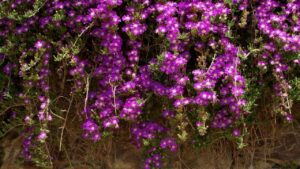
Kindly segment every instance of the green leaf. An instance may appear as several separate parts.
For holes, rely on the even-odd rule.
[[[150,145],[150,142],[148,140],[144,139],[143,140],[143,145],[146,146]]]
[[[189,35],[188,33],[183,33],[179,35],[178,38],[180,40],[184,40],[189,38],[188,34]]]
[[[297,77],[295,78],[294,79],[290,81],[292,87],[290,91],[289,90],[289,95],[290,95],[292,100],[295,100],[300,101],[300,78]]]
[[[65,14],[64,10],[60,10],[56,11],[53,17],[53,20],[56,21],[60,21],[64,19],[65,18]]]
[[[224,3],[229,5],[230,7],[232,4],[232,0],[224,0]]]
[[[297,59],[300,59],[300,51],[299,53],[291,52],[287,52],[283,54],[284,58],[285,58],[290,61]]]

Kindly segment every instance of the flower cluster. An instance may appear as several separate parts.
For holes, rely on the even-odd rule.
[[[253,2],[246,0],[218,1],[212,0],[186,0],[170,1],[135,0],[129,1],[115,0],[88,1],[84,0],[70,1],[19,0],[1,2],[0,11],[0,110],[8,104],[16,103],[24,113],[15,113],[24,119],[24,126],[27,136],[23,145],[25,159],[31,159],[30,149],[36,141],[40,144],[45,143],[51,134],[48,124],[64,117],[80,115],[82,120],[83,138],[99,141],[109,132],[130,128],[130,134],[137,147],[143,147],[149,155],[144,164],[144,169],[161,168],[167,151],[176,152],[180,140],[193,140],[190,133],[198,133],[202,138],[209,132],[208,128],[215,128],[211,131],[229,129],[234,137],[240,137],[244,135],[245,120],[255,104],[254,92],[272,86],[275,96],[280,98],[278,110],[288,122],[292,120],[291,108],[292,102],[290,97],[291,86],[290,81],[299,75],[300,55],[300,5],[298,0],[283,1],[277,0],[268,0]],[[71,109],[80,109],[81,113],[75,114]],[[66,112],[65,100],[70,104]]]
[[[150,169],[154,167],[157,168],[161,168],[162,166],[162,156],[160,154],[156,153],[154,154],[145,160],[144,167],[144,169]]]
[[[132,134],[137,146],[140,147],[142,143],[143,139],[154,139],[158,133],[160,133],[166,130],[164,127],[157,123],[153,122],[145,122],[135,125],[131,130]]]
[[[136,120],[142,112],[142,110],[141,109],[143,105],[142,101],[135,97],[130,97],[132,98],[128,98],[124,104],[122,109],[120,113],[120,117],[123,118],[130,120]]]
[[[300,50],[300,39],[299,30],[300,32],[299,22],[293,22],[295,16],[299,16],[300,13],[299,4],[298,2],[294,0],[287,3],[288,4],[283,4],[274,0],[266,0],[257,7],[256,13],[256,17],[258,21],[258,28],[263,32],[268,35],[269,38],[276,39],[280,40],[286,44],[282,48],[287,51],[292,51],[296,52]],[[280,13],[276,13],[274,12],[276,8],[279,8],[283,11]],[[288,25],[291,24],[291,26]]]
[[[160,143],[160,148],[163,149],[168,149],[173,152],[176,152],[177,148],[177,144],[175,139],[173,138],[164,138],[166,139],[162,139]]]
[[[92,140],[97,141],[101,138],[101,135],[99,131],[98,125],[91,119],[87,119],[83,124],[82,127],[84,131],[85,131],[83,137],[85,138],[89,138],[89,136]]]

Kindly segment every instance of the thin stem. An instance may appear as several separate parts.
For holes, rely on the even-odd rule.
[[[72,95],[71,101],[68,108],[65,119],[64,118],[64,123],[62,127],[61,126],[62,131],[60,136],[59,151],[61,151],[62,146],[62,142],[63,136],[67,121],[68,116],[70,111],[71,105],[72,105],[74,96]]]
[[[86,87],[86,94],[84,106],[84,110],[86,117],[87,118],[88,118],[87,115],[87,107],[89,92],[90,81],[90,77],[88,74],[87,78]]]

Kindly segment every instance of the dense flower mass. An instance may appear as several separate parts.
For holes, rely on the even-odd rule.
[[[23,112],[16,115],[24,119],[24,141],[23,146],[25,159],[30,160],[34,153],[30,149],[47,141],[51,133],[50,126],[63,118],[62,137],[68,116],[80,116],[84,138],[99,141],[117,130],[125,130],[129,127],[133,143],[138,147],[143,147],[148,154],[144,164],[145,169],[162,168],[167,151],[176,152],[181,142],[192,140],[197,137],[189,136],[197,131],[200,138],[208,133],[218,130],[230,131],[233,138],[246,136],[246,120],[251,114],[261,90],[271,88],[278,99],[278,111],[288,122],[292,120],[291,108],[292,104],[291,92],[293,92],[292,80],[299,77],[300,53],[300,2],[296,0],[264,0],[260,1],[242,0],[134,0],[130,1],[118,0],[58,0],[54,1],[40,0],[15,0],[0,2],[0,109]],[[76,114],[72,112],[73,107],[82,111]],[[17,105],[13,110],[7,109],[13,103]]]

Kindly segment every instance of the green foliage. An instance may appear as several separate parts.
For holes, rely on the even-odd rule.
[[[150,144],[149,140],[143,139],[143,145],[145,146],[149,146]]]
[[[136,122],[153,121],[160,123],[170,129],[154,139],[143,139],[142,144],[148,148],[155,146],[159,147],[160,139],[167,136],[177,137],[179,142],[189,142],[192,136],[196,146],[204,148],[218,141],[228,140],[236,142],[239,149],[246,147],[247,125],[256,123],[257,118],[255,109],[259,98],[263,96],[264,87],[270,89],[274,78],[271,70],[275,65],[268,65],[265,71],[255,67],[256,62],[262,58],[263,47],[270,38],[265,39],[265,35],[259,29],[250,27],[244,32],[239,32],[240,28],[246,28],[253,13],[247,10],[239,11],[238,5],[234,5],[232,0],[224,0],[225,5],[231,7],[231,14],[227,15],[210,17],[211,25],[219,24],[220,28],[227,25],[228,32],[213,31],[204,35],[195,28],[185,30],[184,25],[179,26],[178,44],[184,44],[184,50],[171,48],[173,42],[168,41],[165,34],[154,34],[157,24],[155,13],[145,20],[148,29],[142,36],[136,36],[122,31],[123,22],[109,27],[105,33],[112,35],[116,33],[122,38],[122,43],[118,44],[110,35],[107,43],[115,43],[121,47],[120,54],[126,60],[128,55],[127,50],[132,47],[126,43],[130,40],[138,41],[142,44],[139,50],[140,58],[139,62],[133,65],[119,65],[116,69],[121,78],[115,85],[119,88],[125,82],[139,78],[138,83],[143,79],[143,72],[139,72],[140,66],[149,66],[151,71],[151,79],[156,82],[160,82],[165,87],[167,96],[171,87],[180,84],[175,82],[181,75],[190,77],[189,83],[182,85],[185,91],[174,98],[152,94],[153,90],[145,89],[144,85],[137,84],[135,89],[129,92],[117,92],[117,97],[120,109],[115,107],[114,114],[125,124],[125,128]],[[116,74],[105,73],[99,76],[92,73],[100,66],[110,72],[114,72],[115,60],[110,58],[111,63],[103,63],[97,56],[104,55],[115,56],[107,46],[100,45],[106,40],[105,36],[96,38],[90,34],[85,35],[86,31],[93,27],[102,29],[106,19],[95,18],[87,27],[85,22],[80,23],[77,19],[72,20],[78,16],[68,18],[68,9],[59,9],[53,7],[51,14],[47,16],[43,7],[48,0],[35,0],[34,5],[29,7],[24,2],[13,10],[9,10],[10,2],[6,1],[0,4],[0,19],[6,17],[13,21],[9,31],[14,32],[16,28],[29,18],[38,15],[37,18],[24,34],[16,35],[12,33],[4,39],[0,39],[0,53],[7,55],[0,66],[4,66],[7,62],[19,65],[18,69],[14,70],[14,75],[20,72],[20,76],[8,76],[0,71],[0,89],[4,96],[0,109],[6,109],[8,104],[15,105],[14,99],[17,95],[12,91],[22,87],[18,93],[24,94],[24,98],[29,100],[30,104],[22,107],[32,118],[28,124],[35,127],[34,139],[33,160],[38,166],[45,168],[52,168],[50,156],[46,143],[52,139],[42,140],[36,140],[37,131],[51,131],[50,125],[57,127],[68,120],[68,115],[64,116],[65,111],[56,103],[50,102],[52,111],[56,113],[51,122],[38,120],[42,100],[38,101],[37,97],[44,96],[50,98],[68,97],[73,94],[73,88],[80,88],[91,81],[91,90],[92,94],[88,93],[89,85],[86,86],[87,92],[77,92],[76,107],[70,104],[70,109],[81,109],[84,102],[85,110],[91,111],[91,118],[96,121],[99,126],[103,138],[113,138],[114,130],[107,130],[100,126],[103,120],[99,115],[102,111],[98,106],[98,97],[104,89],[102,83],[107,77],[111,77]],[[230,104],[224,106],[217,101],[210,101],[209,105],[201,107],[194,102],[190,102],[185,106],[177,108],[173,105],[175,100],[182,98],[195,98],[201,91],[196,91],[194,84],[203,82],[204,79],[193,80],[192,70],[198,69],[205,70],[219,69],[212,63],[227,50],[218,43],[225,37],[239,49],[238,56],[240,60],[238,71],[246,80],[246,89],[243,98],[231,95],[239,105],[242,99],[246,99],[246,104],[240,112],[242,117],[232,123],[230,127],[223,130],[209,127],[218,111],[223,109],[229,112],[227,116],[234,116],[234,111],[230,111]],[[122,103],[129,95],[138,94],[144,99],[137,99],[138,104],[146,103],[142,108],[143,113],[137,121],[127,121],[118,115],[122,107]],[[160,68],[164,63],[166,50],[175,55],[181,54],[185,51],[190,54],[187,66],[178,70],[178,76],[165,74]],[[225,70],[230,69],[236,65],[230,65],[227,60],[221,69],[222,75],[227,77],[218,78],[213,87],[202,89],[215,92],[218,96],[216,100],[220,100],[224,97],[219,94],[222,87],[229,85],[228,93],[232,92],[233,84],[227,82],[232,82],[235,74],[226,76]],[[291,100],[300,100],[300,78],[293,72],[296,68],[292,64],[287,72],[292,72],[291,75],[284,73],[292,86],[290,92]],[[19,115],[14,119],[2,120],[0,130],[0,138],[5,136],[7,132],[21,124],[25,126],[23,115]],[[84,65],[81,74],[74,77],[70,74],[70,66],[77,66],[73,58],[75,54],[79,60],[87,60],[89,64]],[[282,64],[289,64],[300,57],[300,53],[277,50],[278,54],[283,55]],[[49,73],[45,79],[42,79],[43,56],[47,50],[51,55],[47,63]],[[163,119],[161,113],[163,109],[170,109],[176,113],[176,118]],[[39,39],[44,40],[50,47],[46,49],[39,49],[33,48],[34,44]],[[206,13],[196,12],[192,9],[191,13],[195,12],[195,16],[191,15],[195,21],[204,19]],[[42,29],[37,23],[46,16],[52,20]],[[89,10],[82,6],[75,6],[76,15],[83,11],[84,16]],[[233,136],[231,130],[235,128],[242,129],[241,136]],[[42,82],[49,85],[50,90],[41,92],[44,87],[38,87]],[[130,77],[123,71],[128,68],[133,70],[135,76]],[[199,41],[206,47],[199,49],[193,49]],[[137,11],[144,9],[144,5],[139,4],[135,7]],[[136,19],[141,18],[141,13],[137,12],[132,16]],[[116,14],[121,17],[126,11],[117,10]],[[280,49],[284,44],[278,40],[276,48]],[[11,85],[11,81],[24,83],[24,85]],[[300,17],[293,15],[291,20],[298,21]],[[205,124],[198,127],[194,125],[199,121]],[[249,31],[255,35],[250,41]],[[133,1],[125,0],[129,4],[136,5]],[[66,19],[70,19],[71,26],[66,23]],[[87,74],[92,75],[91,80],[86,78]],[[56,89],[62,89],[57,97]],[[211,42],[216,42],[217,45],[207,45]],[[255,84],[262,81],[265,86]],[[150,106],[160,110],[154,112]],[[186,19],[178,17],[178,22]],[[122,5],[117,9],[121,9],[127,5]],[[229,57],[236,58],[236,53]],[[149,63],[150,59],[158,61]],[[208,67],[207,63],[211,63],[212,67]],[[174,14],[175,18],[181,14]],[[63,82],[56,82],[57,78]],[[49,82],[52,77],[54,82]],[[203,66],[198,66],[203,62]],[[52,130],[49,134],[53,134]]]
[[[62,47],[61,50],[62,51],[55,56],[54,57],[54,61],[59,62],[63,60],[66,60],[71,58],[72,51],[71,50],[69,47]]]
[[[30,60],[29,63],[25,64],[26,63],[22,64],[21,69],[22,72],[26,72],[30,70],[38,64],[39,64],[39,62],[41,59],[41,55],[38,51],[36,54],[35,52],[33,59]],[[28,57],[30,57],[29,55]]]
[[[297,52],[285,52],[287,53],[283,53],[284,58],[288,60],[288,61],[292,61],[296,59],[300,59],[300,52],[296,53]]]
[[[294,78],[292,81],[291,79],[291,83],[292,89],[291,87],[290,93],[291,99],[296,101],[300,101],[300,78],[298,77]]]
[[[6,136],[6,134],[10,132],[15,129],[17,130],[21,129],[19,128],[23,121],[24,120],[19,117],[17,117],[13,119],[10,118],[6,120],[2,120],[0,123],[0,139]]]
[[[259,97],[261,96],[260,87],[256,84],[254,84],[249,81],[247,81],[246,84],[246,92],[244,96],[245,99],[247,99],[247,102],[245,106],[245,111],[249,111],[247,112],[251,113],[253,112],[255,107],[257,106],[256,102]]]
[[[64,19],[65,17],[65,11],[63,10],[57,10],[54,15],[53,18],[54,21],[60,21]]]
[[[183,40],[188,40],[189,36],[188,33],[181,33],[178,38],[178,39]]]
[[[1,3],[0,8],[0,19],[1,19],[5,17],[9,18],[9,19],[21,21],[28,18],[35,16],[41,9],[45,4],[48,1],[46,0],[35,0],[34,4],[33,5],[33,9],[27,10],[27,11],[23,13],[19,13],[15,10],[10,11],[10,10],[6,8],[9,6],[9,3]]]
[[[232,0],[224,0],[224,3],[229,5],[230,7],[232,4]]]
[[[48,169],[53,168],[51,160],[49,154],[47,153],[47,149],[46,144],[42,144],[42,143],[39,145],[35,146],[34,151],[33,149],[34,153],[34,157],[33,155],[32,160],[38,167],[46,168],[44,169],[50,168]]]
[[[80,44],[83,42],[80,40],[77,41],[80,42],[76,44],[71,47],[71,48],[68,46],[61,47],[60,52],[55,56],[54,57],[54,61],[59,62],[63,60],[69,60],[73,55],[77,55],[80,52],[81,48]]]

